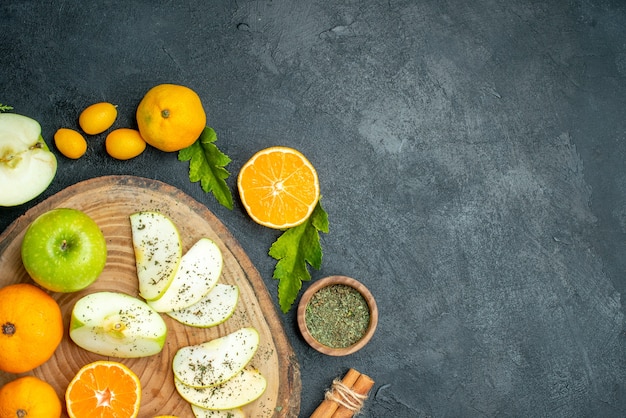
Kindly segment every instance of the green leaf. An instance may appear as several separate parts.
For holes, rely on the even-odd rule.
[[[0,103],[0,112],[4,112],[8,111],[13,110],[13,107],[8,105],[3,105],[5,104]]]
[[[269,251],[269,255],[278,261],[274,269],[273,278],[279,280],[278,289],[279,304],[283,313],[287,313],[293,304],[301,288],[303,282],[311,279],[307,264],[316,269],[320,269],[322,262],[322,248],[320,242],[319,232],[328,233],[329,227],[328,217],[319,200],[311,216],[303,224],[287,229],[272,245]]]
[[[181,161],[189,161],[189,178],[191,182],[196,182],[200,181],[202,189],[207,193],[212,192],[219,203],[229,209],[233,209],[233,198],[230,190],[225,181],[231,174],[224,168],[232,161],[226,154],[222,153],[214,143],[217,139],[217,135],[213,129],[207,126],[203,131],[200,137],[192,145],[179,151],[178,158]]]

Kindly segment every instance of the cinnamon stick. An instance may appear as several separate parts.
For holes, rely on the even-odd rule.
[[[327,397],[318,407],[313,413],[310,418],[330,418],[340,405]],[[348,387],[352,387],[353,385],[361,374],[357,371],[352,368],[351,367],[340,382]]]
[[[374,381],[368,376],[364,374],[361,374],[354,384],[351,389],[355,395],[354,397],[358,404],[358,408],[349,408],[343,405],[339,405],[339,406],[331,418],[351,418],[354,414],[360,410],[362,405],[364,401],[367,397],[370,390],[374,386]]]
[[[359,372],[354,369],[350,368],[342,380],[335,380],[332,387],[326,394],[326,398],[313,413],[309,418],[325,418],[352,417],[360,408],[374,382],[371,378]]]

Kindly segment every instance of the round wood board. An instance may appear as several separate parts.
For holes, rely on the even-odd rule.
[[[38,376],[52,384],[62,400],[68,383],[82,366],[93,361],[105,359],[118,361],[127,365],[139,376],[142,387],[142,399],[139,417],[151,418],[157,415],[175,415],[181,418],[194,416],[188,403],[179,396],[175,389],[171,367],[172,357],[180,347],[201,343],[227,334],[245,326],[253,326],[260,332],[261,345],[251,363],[267,378],[268,386],[261,398],[244,408],[248,417],[291,417],[299,414],[301,385],[299,366],[268,292],[260,275],[238,243],[222,223],[203,205],[174,187],[158,181],[130,176],[105,176],[81,182],[69,187],[32,208],[10,225],[0,236],[0,286],[21,282],[34,283],[23,268],[20,253],[21,242],[26,229],[36,217],[53,208],[66,207],[80,209],[92,217],[101,228],[107,241],[108,254],[105,269],[97,281],[86,289],[75,293],[50,293],[58,302],[62,310],[66,329],[64,339],[50,360],[27,374]],[[172,219],[180,231],[184,252],[201,237],[208,237],[218,244],[223,254],[224,266],[219,282],[237,285],[241,291],[235,314],[223,324],[207,329],[190,327],[177,322],[166,315],[162,315],[168,327],[168,336],[162,352],[154,356],[136,359],[107,358],[79,348],[69,338],[67,328],[74,303],[84,295],[98,291],[117,291],[139,297],[129,215],[140,210],[160,211]],[[0,386],[18,377],[18,375],[0,372]]]

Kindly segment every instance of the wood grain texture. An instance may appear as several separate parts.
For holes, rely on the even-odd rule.
[[[31,209],[9,226],[0,236],[0,286],[21,282],[32,282],[21,263],[20,250],[21,241],[27,227],[39,215],[56,207],[69,207],[82,210],[92,217],[101,228],[106,238],[108,251],[106,267],[97,281],[85,290],[73,293],[49,293],[60,303],[66,328],[69,322],[72,306],[81,296],[97,291],[119,291],[138,297],[138,288],[131,237],[129,214],[142,210],[156,210],[170,216],[180,230],[184,252],[198,239],[205,236],[216,242],[223,253],[224,265],[220,282],[239,286],[240,298],[234,315],[225,323],[209,329],[195,328],[183,325],[163,314],[169,331],[163,351],[155,356],[138,359],[124,359],[108,358],[88,352],[78,347],[69,339],[67,329],[63,341],[51,359],[43,365],[28,373],[44,379],[53,385],[62,399],[67,385],[82,365],[95,360],[108,359],[119,361],[130,367],[140,378],[142,386],[142,402],[139,416],[147,418],[162,414],[170,414],[182,417],[194,417],[190,407],[174,389],[171,361],[177,349],[183,346],[201,343],[234,331],[244,326],[253,326],[260,332],[261,344],[251,363],[267,378],[268,386],[262,398],[244,408],[247,415],[253,417],[290,417],[299,415],[301,386],[299,366],[292,348],[286,337],[273,303],[260,275],[238,243],[222,223],[204,206],[179,190],[162,182],[133,176],[105,176],[78,183],[60,192]],[[15,379],[17,375],[0,372],[0,385]]]

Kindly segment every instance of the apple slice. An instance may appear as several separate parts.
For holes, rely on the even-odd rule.
[[[157,300],[170,285],[178,269],[182,256],[182,244],[178,229],[169,217],[158,212],[150,211],[142,211],[130,215],[133,246],[139,285],[139,293],[145,300]]]
[[[245,414],[241,408],[221,410],[213,410],[204,408],[197,405],[191,404],[192,411],[196,418],[246,418]]]
[[[87,295],[78,300],[73,308],[70,321],[69,336],[77,345],[86,350],[102,355],[123,358],[133,358],[150,356],[158,353],[162,350],[167,334],[167,327],[162,317],[145,303],[139,299],[123,293],[101,291]]]
[[[0,113],[0,206],[15,206],[30,201],[42,193],[51,183],[56,173],[57,167],[57,161],[55,156],[49,149],[41,135],[41,126],[37,121],[25,116],[9,113]]]
[[[245,327],[227,335],[198,345],[183,347],[179,349],[173,357],[172,366],[175,377],[186,385],[194,387],[206,387],[219,385],[230,379],[242,370],[250,361],[256,352],[260,341],[259,333],[255,328]]]
[[[186,308],[198,302],[215,287],[222,271],[223,261],[220,249],[213,241],[207,238],[201,238],[183,255],[176,273],[171,283],[160,298],[147,302],[151,307],[159,312],[167,312]]]
[[[223,323],[234,313],[237,303],[239,295],[239,289],[236,285],[232,285],[217,283],[214,288],[199,301],[188,308],[167,312],[167,315],[181,323],[190,326],[204,328],[211,327]]]
[[[218,410],[236,409],[252,402],[260,397],[267,387],[267,381],[258,370],[243,369],[230,379],[223,383],[217,386],[204,388],[199,388],[186,385],[178,379],[175,378],[175,386],[181,397],[191,404],[207,409]]]

